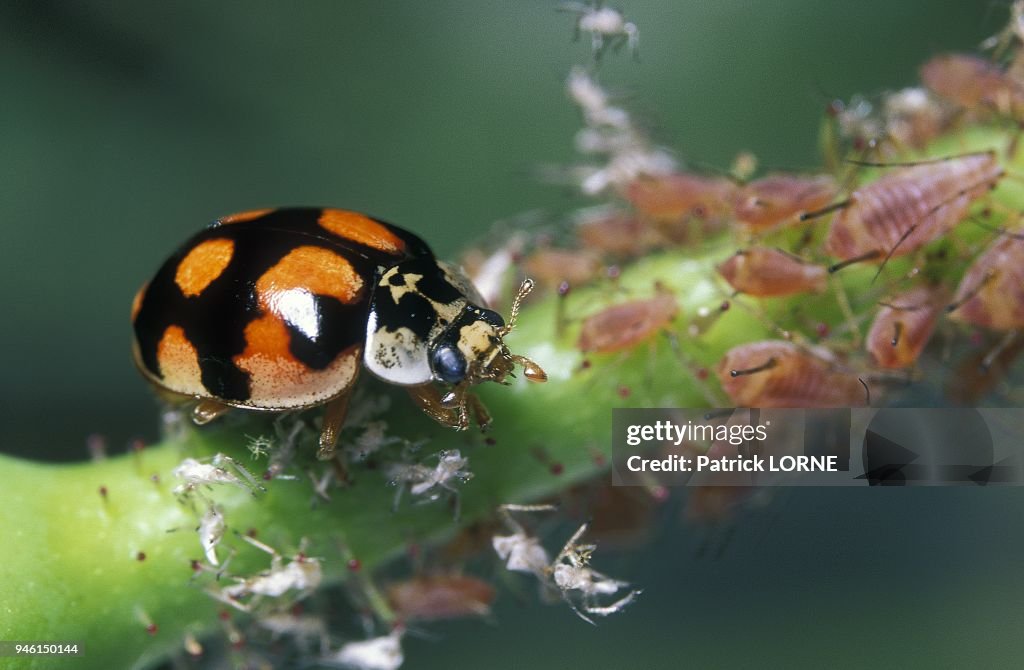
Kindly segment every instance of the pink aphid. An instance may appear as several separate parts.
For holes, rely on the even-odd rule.
[[[798,257],[777,249],[756,247],[738,252],[717,266],[717,271],[736,291],[754,296],[763,297],[781,296],[811,292],[823,292],[827,287],[827,267],[809,263]]]
[[[943,288],[924,285],[914,288],[884,302],[876,315],[866,340],[866,348],[878,365],[884,368],[895,369],[904,368],[914,364],[929,341],[939,316],[943,311],[948,294]]]
[[[800,214],[820,209],[831,203],[840,189],[832,177],[823,175],[809,177],[783,174],[775,174],[750,182],[737,191],[734,198],[734,215],[739,222],[755,228],[768,228],[784,223],[797,221]]]
[[[889,258],[908,254],[941,237],[965,218],[972,203],[997,185],[1004,172],[998,162],[994,150],[901,167],[854,191],[847,202],[832,207],[838,210],[833,219],[826,242],[826,252],[842,260],[834,269],[859,261],[873,260],[883,262]]]
[[[627,186],[625,196],[638,212],[654,220],[669,223],[692,217],[705,220],[718,218],[729,213],[733,196],[737,187],[729,179],[685,173],[678,173],[657,177],[640,177]]]
[[[767,340],[737,346],[727,352],[718,367],[717,372],[723,388],[736,406],[768,408],[808,408],[864,406],[867,394],[864,385],[856,375],[842,369],[823,352],[819,355],[801,348],[791,342],[779,340]]]
[[[1024,328],[1024,240],[1017,236],[1005,235],[988,248],[970,267],[965,274],[949,307],[950,319],[994,330],[1014,330]]]
[[[988,112],[995,111],[1005,114],[1010,114],[1024,106],[1024,87],[995,63],[980,57],[966,54],[943,54],[930,59],[920,69],[921,80],[930,89],[940,96],[962,107],[975,112]]]
[[[653,298],[633,300],[608,307],[586,318],[583,323],[578,341],[578,348],[583,352],[608,353],[630,349],[652,338],[660,332],[668,328],[678,313],[678,304],[674,295],[665,291],[659,291]]]

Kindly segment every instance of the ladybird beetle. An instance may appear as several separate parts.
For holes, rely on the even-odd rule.
[[[482,427],[490,421],[485,408],[467,388],[484,381],[504,382],[518,363],[529,380],[545,381],[545,373],[534,361],[510,353],[502,339],[513,327],[520,302],[533,285],[527,279],[515,300],[508,324],[485,304],[474,287],[456,268],[436,259],[424,240],[405,230],[351,210],[313,208],[283,208],[243,212],[218,219],[185,243],[135,296],[132,309],[134,359],[142,374],[170,399],[195,401],[191,416],[197,424],[204,424],[233,408],[284,412],[326,404],[318,457],[332,459],[351,391],[362,366],[386,382],[405,387],[421,409],[441,424],[458,429],[468,428],[470,409]]]

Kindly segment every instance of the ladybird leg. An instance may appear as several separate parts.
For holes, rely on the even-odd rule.
[[[316,457],[321,460],[331,460],[335,458],[338,438],[348,410],[349,403],[352,393],[350,389],[327,403],[325,409],[319,442],[319,449]]]
[[[433,384],[408,387],[409,394],[412,399],[426,414],[439,423],[445,426],[455,428],[460,430],[466,428],[464,417],[464,400],[460,399],[459,403],[447,404]]]
[[[473,394],[467,393],[466,398],[467,403],[470,407],[475,421],[482,431],[488,430],[492,422],[492,417],[484,404],[477,395]]]
[[[202,399],[192,408],[191,417],[194,423],[198,425],[204,425],[212,421],[225,414],[233,408],[214,399]]]

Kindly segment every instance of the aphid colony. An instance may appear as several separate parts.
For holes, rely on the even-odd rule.
[[[1008,178],[1004,163],[1016,147],[992,146],[929,159],[897,160],[953,127],[963,116],[1014,119],[1019,114],[1024,67],[1016,55],[1009,67],[975,57],[939,56],[921,68],[928,89],[903,89],[877,103],[834,104],[826,126],[841,125],[833,152],[845,154],[836,174],[800,175],[775,172],[747,181],[751,168],[748,156],[740,156],[731,173],[718,176],[684,171],[649,141],[589,72],[575,70],[568,81],[569,96],[580,108],[584,126],[576,145],[584,155],[603,155],[608,162],[568,171],[585,194],[603,197],[606,204],[579,212],[569,236],[549,233],[518,241],[513,263],[561,296],[556,336],[565,333],[567,323],[577,324],[576,347],[587,356],[631,350],[663,333],[675,336],[678,321],[688,324],[685,334],[699,336],[722,310],[709,306],[691,314],[683,313],[672,290],[657,285],[652,293],[616,289],[619,264],[679,244],[697,244],[731,227],[736,250],[717,264],[721,300],[751,313],[779,339],[740,344],[717,362],[717,377],[729,403],[746,406],[803,407],[861,405],[871,401],[871,390],[894,380],[891,371],[903,371],[907,382],[935,332],[955,333],[944,320],[992,331],[1015,331],[1024,326],[1024,236],[1013,229],[1019,218],[1001,210],[989,194]],[[772,299],[795,296],[836,304],[843,317],[826,322],[804,319],[799,301],[785,314]],[[565,307],[565,297],[582,285],[611,280],[604,297]],[[844,288],[850,273],[872,279],[854,289]],[[994,214],[1012,228],[997,228],[980,220]],[[704,372],[683,358],[679,362],[700,379]],[[1020,34],[1004,36],[1018,54]]]

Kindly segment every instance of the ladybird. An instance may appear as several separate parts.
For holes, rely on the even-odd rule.
[[[531,381],[545,381],[543,368],[525,357],[511,354],[502,340],[513,327],[520,302],[533,285],[526,280],[513,305],[509,323],[488,307],[470,282],[455,267],[437,260],[423,239],[396,226],[353,211],[325,208],[282,208],[241,212],[216,220],[186,242],[137,293],[132,306],[133,356],[139,370],[166,398],[193,403],[192,419],[202,425],[233,409],[287,411],[326,405],[318,457],[332,459],[350,396],[361,367],[388,383],[402,386],[428,415],[445,426],[467,429],[471,411],[482,428],[490,422],[485,407],[468,389],[484,381],[505,382],[518,363]]]

